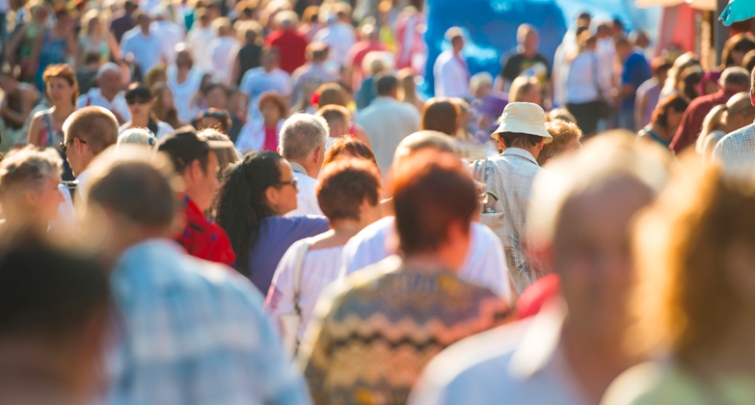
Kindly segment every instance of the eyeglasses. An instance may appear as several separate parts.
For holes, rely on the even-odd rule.
[[[298,189],[297,184],[298,186],[298,182],[296,178],[292,178],[292,180],[284,182],[280,182],[275,186],[278,188],[282,188],[283,186],[290,185],[295,189],[299,190]]]
[[[84,144],[88,143],[80,138],[70,138],[69,140],[65,141],[61,141],[59,145],[62,152],[65,153],[67,152],[67,148],[69,144],[73,143],[73,139],[78,139],[80,143]]]

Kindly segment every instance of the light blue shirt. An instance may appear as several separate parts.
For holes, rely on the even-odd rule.
[[[290,360],[284,355],[277,336],[262,311],[263,297],[246,279],[229,268],[189,256],[172,240],[152,239],[131,247],[118,261],[111,276],[111,285],[116,306],[122,318],[119,331],[120,343],[114,359],[114,375],[107,403],[135,405],[144,404],[176,405],[195,404],[311,404],[303,378],[290,366]]]

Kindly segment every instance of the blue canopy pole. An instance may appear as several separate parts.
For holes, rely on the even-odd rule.
[[[751,0],[730,0],[724,8],[720,13],[721,19],[726,26],[729,26],[735,22],[749,19],[750,18],[755,17],[755,1]],[[721,4],[722,0],[718,2]],[[722,2],[726,4],[726,1]]]

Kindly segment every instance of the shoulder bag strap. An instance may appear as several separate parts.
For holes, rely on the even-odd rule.
[[[301,296],[301,280],[304,260],[308,251],[313,243],[313,239],[309,238],[304,240],[297,254],[297,258],[295,264],[293,278],[293,296],[295,313],[298,319],[298,325],[296,331],[298,335],[298,326],[300,326],[302,321],[302,312],[300,296]],[[298,352],[299,341],[297,337],[294,353]]]

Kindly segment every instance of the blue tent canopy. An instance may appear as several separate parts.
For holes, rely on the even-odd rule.
[[[755,0],[731,0],[720,16],[725,25],[730,25],[735,22],[749,19],[755,17]]]
[[[519,25],[526,23],[533,25],[539,30],[541,40],[540,51],[551,61],[570,24],[580,12],[588,11],[595,17],[610,18],[619,17],[628,29],[640,27],[649,31],[654,38],[660,13],[659,9],[635,9],[632,1],[618,0],[427,0],[427,15],[428,27],[425,37],[429,50],[423,92],[429,95],[433,95],[433,64],[438,55],[451,46],[444,38],[445,31],[452,26],[458,26],[465,30],[467,35],[467,45],[464,52],[472,74],[485,71],[495,75],[500,71],[503,57],[516,49],[516,32]]]

